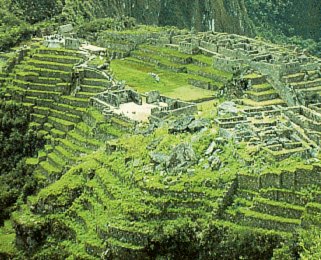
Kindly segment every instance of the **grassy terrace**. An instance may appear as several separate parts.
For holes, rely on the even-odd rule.
[[[126,30],[118,31],[117,34],[120,35],[125,35],[123,36],[132,35],[137,35],[141,34],[152,33],[163,32],[163,28],[162,30],[160,27],[144,25],[140,25],[134,30]],[[101,33],[103,36],[105,32],[106,33],[114,33],[115,35],[115,31],[113,30],[106,30]]]
[[[170,97],[177,98],[188,101],[195,101],[206,98],[209,98],[213,96],[213,92],[208,90],[201,89],[190,85],[188,82],[189,75],[182,73],[178,73],[172,72],[158,68],[146,63],[141,63],[141,64],[132,62],[131,59],[126,60],[114,60],[111,65],[111,67],[116,77],[116,78],[126,80],[127,85],[135,89],[141,93],[147,92],[152,90],[156,90],[160,91],[160,93]],[[147,73],[153,72],[159,75],[161,81],[158,83]]]
[[[191,64],[187,65],[187,67],[188,70],[197,72],[197,71],[217,76],[217,77],[228,80],[232,78],[232,74],[231,73],[216,69],[212,67],[201,67],[194,64]],[[207,57],[200,56],[203,58],[199,60],[202,60]]]
[[[15,233],[10,220],[6,220],[8,221],[5,221],[4,225],[0,230],[1,243],[0,244],[0,255],[2,251],[3,252],[7,252],[5,253],[8,255],[4,256],[8,258],[6,259],[10,259],[13,255],[17,253],[16,250],[17,250],[14,245],[15,243]]]

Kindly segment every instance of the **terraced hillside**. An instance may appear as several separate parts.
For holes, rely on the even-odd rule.
[[[39,158],[31,158],[26,162],[35,168],[35,173],[39,174],[36,178],[42,178],[47,182],[52,182],[60,177],[65,167],[74,163],[79,155],[84,155],[93,151],[101,146],[103,142],[90,138],[93,134],[93,128],[98,124],[102,123],[102,117],[90,108],[89,98],[97,93],[105,90],[110,84],[108,80],[104,78],[102,74],[90,69],[84,70],[82,72],[84,76],[80,83],[80,91],[75,91],[72,80],[74,65],[82,62],[84,55],[80,52],[61,49],[50,49],[39,47],[34,47],[36,48],[24,50],[24,58],[14,68],[11,73],[12,79],[7,80],[6,89],[6,99],[11,98],[20,102],[25,106],[32,110],[32,123],[31,127],[38,130],[41,134],[45,136],[47,143],[43,150],[39,151]],[[106,124],[95,128],[98,136],[99,134],[99,127],[106,127]]]
[[[104,54],[94,55],[83,48],[76,50],[44,47],[36,40],[12,53],[1,56],[1,98],[22,104],[31,111],[32,121],[29,125],[47,140],[36,156],[26,160],[26,167],[31,168],[36,190],[17,201],[10,219],[6,219],[0,230],[0,257],[8,258],[45,259],[272,259],[304,255],[304,231],[320,230],[321,211],[320,180],[320,107],[317,87],[319,76],[317,68],[319,61],[312,56],[298,62],[302,57],[275,45],[262,46],[260,42],[240,36],[216,33],[189,34],[184,31],[170,36],[165,32],[158,42],[150,38],[138,44],[125,55],[112,55],[111,70]],[[150,105],[151,111],[166,112],[177,109],[188,112],[170,116],[146,123],[131,120],[124,114],[115,114],[111,108],[118,108],[124,104],[134,106]],[[199,111],[194,114],[182,106],[183,101],[196,101]],[[116,46],[134,45],[120,38],[107,46],[107,54]],[[288,94],[292,89],[293,85],[294,93],[303,91],[314,94],[301,96],[297,100]],[[100,106],[94,103],[100,98],[108,105]],[[287,63],[289,57],[298,59]]]
[[[283,106],[286,105],[285,103],[280,97],[278,93],[268,81],[264,75],[259,75],[255,73],[250,73],[252,74],[245,75],[244,79],[251,82],[249,89],[245,92],[247,96],[243,99],[243,104],[248,106],[257,107],[266,106],[279,105]]]

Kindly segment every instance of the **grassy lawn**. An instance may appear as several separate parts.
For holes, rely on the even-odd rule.
[[[15,233],[11,223],[8,219],[6,222],[5,220],[4,226],[0,228],[0,240],[1,238],[0,247],[0,254],[3,253],[9,254],[10,255],[15,253],[14,242],[15,244]]]
[[[147,92],[153,90],[158,90],[160,93],[170,97],[177,98],[187,101],[195,101],[213,96],[213,92],[195,87],[188,84],[188,79],[189,75],[184,73],[177,73],[164,70],[148,65],[142,64],[138,64],[124,60],[114,60],[111,64],[112,71],[114,72],[115,77],[119,80],[125,80],[127,85],[131,87],[141,93]],[[148,75],[149,72],[153,72],[159,75],[160,79],[160,82],[156,82],[150,75]]]

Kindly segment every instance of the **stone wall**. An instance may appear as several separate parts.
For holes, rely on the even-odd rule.
[[[217,55],[215,56],[213,56],[213,67],[224,71],[233,72],[234,72],[241,67],[240,66],[243,64],[243,61],[238,59],[233,59]]]
[[[117,95],[111,92],[104,92],[97,95],[97,99],[98,99],[104,102],[117,108],[118,108],[121,103],[120,97]],[[97,103],[96,99],[94,99],[94,106],[99,106],[97,105],[102,103]]]
[[[100,71],[96,69],[90,68],[85,68],[84,72],[84,76],[85,78],[102,79],[107,79],[105,75]]]

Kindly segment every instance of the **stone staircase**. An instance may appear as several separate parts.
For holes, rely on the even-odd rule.
[[[249,84],[250,85],[249,89],[245,91],[247,98],[243,99],[242,98],[242,103],[247,106],[258,107],[262,107],[274,105],[278,105],[285,106],[285,102],[279,97],[279,95],[275,89],[268,82],[266,77],[262,75],[254,73],[243,76],[245,81],[246,80]]]

